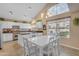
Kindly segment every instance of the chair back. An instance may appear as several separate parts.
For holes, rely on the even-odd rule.
[[[26,52],[24,55],[35,56],[39,55],[39,48],[38,48],[36,44],[35,46],[35,44],[31,42],[26,38],[25,40],[24,38],[24,52]],[[26,51],[27,49],[27,52]]]
[[[52,34],[49,39],[49,50],[51,48],[53,52],[53,55],[56,55],[54,56],[59,55],[60,51],[59,50],[59,38],[54,36],[53,38]]]

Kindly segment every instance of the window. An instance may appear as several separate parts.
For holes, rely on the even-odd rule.
[[[70,18],[65,18],[63,19],[62,19],[54,21],[49,21],[48,24],[48,33],[49,35],[53,35],[55,38],[56,36],[54,35],[57,35],[57,34],[61,37],[66,38],[70,38]]]
[[[49,9],[48,8],[47,15],[50,16],[48,17],[53,16],[64,13],[69,11],[68,4],[66,3],[59,3],[61,4],[57,4]]]

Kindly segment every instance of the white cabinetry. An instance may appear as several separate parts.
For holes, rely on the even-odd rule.
[[[4,33],[3,35],[2,33],[2,38],[3,42],[10,41],[14,40],[13,39],[13,34],[11,33]]]

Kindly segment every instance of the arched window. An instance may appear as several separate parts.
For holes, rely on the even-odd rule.
[[[61,4],[57,4],[52,7],[48,9],[47,13],[48,17],[58,15],[69,11],[69,8],[67,3],[59,3]]]

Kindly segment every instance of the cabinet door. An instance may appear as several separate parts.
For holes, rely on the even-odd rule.
[[[6,33],[4,34],[2,34],[2,39],[4,42],[7,41],[12,41],[13,39],[13,34],[9,33],[8,34]]]

